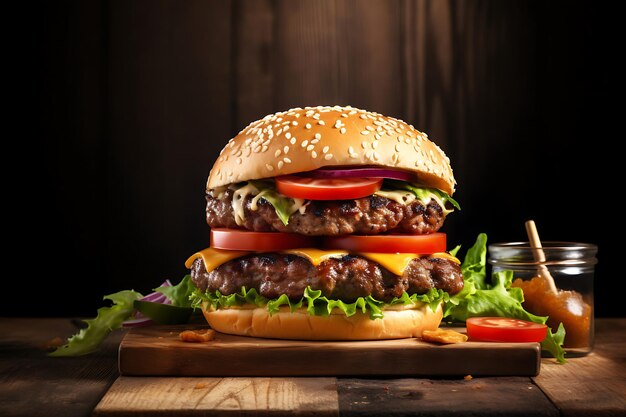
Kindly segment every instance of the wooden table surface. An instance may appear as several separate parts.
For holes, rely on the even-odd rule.
[[[109,337],[101,351],[92,355],[76,358],[48,358],[42,347],[55,336],[65,337],[76,330],[69,319],[16,319],[0,318],[0,416],[97,416],[202,415],[327,415],[331,416],[410,415],[448,416],[453,415],[518,416],[626,416],[626,319],[597,319],[596,324],[596,346],[594,352],[586,357],[569,359],[568,365],[556,365],[552,359],[543,359],[539,377],[499,377],[444,379],[404,378],[400,379],[344,378],[213,378],[181,377],[175,378],[117,377],[117,348],[123,334],[119,331]]]

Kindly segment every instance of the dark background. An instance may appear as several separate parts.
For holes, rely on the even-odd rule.
[[[450,216],[444,228],[450,245],[471,245],[479,232],[487,232],[491,242],[525,240],[524,220],[536,219],[542,239],[589,242],[599,245],[596,275],[596,315],[622,315],[621,239],[619,153],[614,147],[623,140],[622,113],[623,64],[616,63],[623,50],[617,12],[592,1],[237,1],[74,1],[34,5],[8,42],[17,48],[9,64],[16,74],[6,80],[18,153],[4,152],[6,163],[17,162],[4,177],[12,198],[5,201],[9,247],[3,257],[9,286],[1,305],[3,315],[94,315],[103,294],[131,288],[146,292],[167,277],[177,282],[186,272],[183,263],[190,254],[208,245],[208,229],[204,220],[204,185],[211,165],[225,142],[250,122],[267,114],[297,106],[347,104],[403,119],[428,134],[450,156],[458,183],[456,198],[464,209]]]

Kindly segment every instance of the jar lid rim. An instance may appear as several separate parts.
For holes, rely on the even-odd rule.
[[[542,249],[547,251],[562,250],[597,250],[597,245],[589,243],[572,242],[562,241],[546,241],[542,243]],[[517,242],[504,242],[489,244],[488,249],[510,248],[523,249],[539,249],[533,246],[528,242],[519,241]]]

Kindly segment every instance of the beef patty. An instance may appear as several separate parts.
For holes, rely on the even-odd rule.
[[[246,196],[243,204],[245,219],[241,226],[236,223],[232,207],[233,191],[227,189],[219,199],[207,194],[206,219],[209,226],[215,228],[244,229],[261,232],[289,232],[315,236],[350,234],[364,234],[368,235],[389,232],[420,234],[432,233],[440,229],[445,219],[442,207],[433,199],[426,206],[418,200],[406,205],[401,204],[393,200],[375,195],[353,200],[310,201],[304,213],[297,212],[291,215],[288,225],[284,225],[277,215],[273,206],[263,198],[258,200],[257,210],[252,210],[251,206],[252,196]]]
[[[460,266],[452,260],[441,258],[417,258],[412,260],[402,276],[395,275],[378,264],[365,258],[351,255],[328,259],[315,266],[308,259],[290,254],[266,253],[262,254],[251,254],[225,263],[208,273],[201,257],[195,260],[191,269],[192,282],[201,290],[218,291],[224,295],[229,295],[240,291],[242,285],[249,289],[255,288],[262,296],[273,299],[283,294],[294,300],[302,297],[307,286],[314,290],[321,290],[323,295],[329,298],[352,302],[358,298],[370,295],[375,299],[388,302],[406,291],[409,295],[426,293],[432,288],[442,289],[452,295],[462,290],[463,284]]]

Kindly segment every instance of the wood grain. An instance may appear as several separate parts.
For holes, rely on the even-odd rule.
[[[42,347],[46,342],[56,337],[64,338],[76,332],[77,328],[67,319],[12,319],[0,318],[0,415],[4,417],[15,416],[28,416],[32,417],[60,415],[70,417],[88,415],[118,375],[116,367],[117,356],[116,349],[124,333],[116,332],[107,339],[99,352],[88,356],[72,358],[53,358],[46,356],[46,352]]]
[[[566,365],[559,365],[548,359],[543,359],[541,374],[534,378],[535,382],[561,410],[564,416],[593,416],[602,414],[607,415],[626,415],[626,348],[626,321],[615,319],[605,319],[598,325],[596,347],[593,353],[585,357],[571,358]]]
[[[218,333],[213,341],[206,343],[185,343],[179,340],[178,334],[190,326],[153,326],[131,330],[121,343],[119,365],[120,373],[124,375],[199,376],[323,376],[390,375],[434,376],[453,375],[536,375],[539,371],[539,345],[535,343],[491,343],[471,342],[442,346],[423,342],[417,339],[405,339],[381,341],[307,341],[275,340],[234,336]]]
[[[474,378],[468,381],[462,378],[441,380],[423,379],[392,379],[388,380],[338,379],[339,405],[342,415],[351,415],[364,417],[380,415],[382,409],[387,416],[407,416],[411,415],[444,416],[464,415],[473,416],[558,416],[559,412],[540,390],[528,378],[518,377],[494,377],[490,378]]]
[[[334,378],[292,378],[288,379],[274,378],[166,378],[120,377],[103,398],[94,411],[94,416],[133,416],[174,415],[178,417],[203,415],[228,416],[264,415],[279,416],[296,414],[300,416],[337,416],[339,409],[336,382]]]

